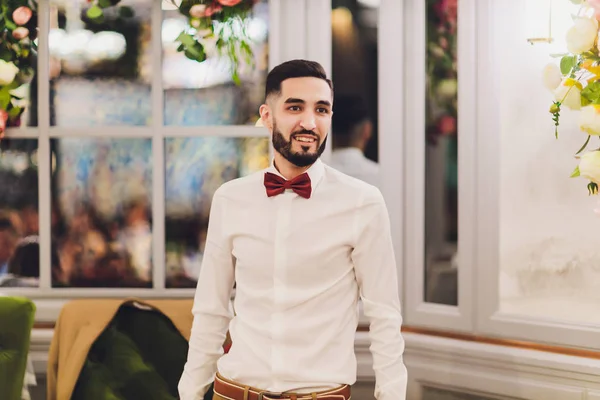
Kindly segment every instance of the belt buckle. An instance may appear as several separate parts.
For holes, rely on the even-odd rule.
[[[264,391],[266,392],[260,392],[258,395],[258,400],[273,400],[282,399],[282,397],[283,393],[268,392]]]

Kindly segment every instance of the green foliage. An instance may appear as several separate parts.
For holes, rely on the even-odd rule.
[[[183,52],[186,57],[194,61],[203,62],[210,56],[206,51],[207,41],[214,41],[218,56],[225,57],[231,62],[231,78],[237,85],[241,85],[240,70],[242,65],[254,66],[254,57],[251,40],[248,33],[248,24],[254,2],[253,0],[244,0],[234,6],[223,6],[210,14],[206,12],[204,16],[190,15],[190,11],[194,5],[209,6],[213,3],[200,0],[183,0],[178,8],[180,13],[188,18],[189,26],[180,34],[176,40],[179,44],[178,51]]]
[[[19,119],[24,110],[17,102],[20,98],[11,92],[23,84],[29,82],[33,77],[35,69],[37,46],[35,42],[37,31],[37,0],[5,0],[0,3],[0,60],[12,64],[20,70],[12,82],[6,85],[0,85],[0,109],[6,112],[8,119],[6,123],[9,127],[19,123]],[[0,134],[4,133],[0,126]],[[19,28],[18,34],[14,32]]]

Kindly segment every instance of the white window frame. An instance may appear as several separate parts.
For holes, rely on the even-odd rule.
[[[477,332],[493,336],[500,336],[545,343],[600,350],[598,338],[600,334],[600,327],[557,320],[511,315],[500,312],[500,293],[499,288],[500,266],[500,178],[501,158],[499,153],[501,137],[500,104],[497,94],[501,92],[496,79],[490,78],[499,76],[495,59],[498,53],[493,50],[503,38],[492,36],[492,32],[500,32],[499,27],[494,28],[497,2],[490,0],[468,0],[477,2],[477,15],[475,19],[480,26],[477,31],[477,58],[478,68],[486,73],[477,76],[477,95],[478,101],[473,109],[477,117],[477,131],[486,133],[480,135],[475,151],[478,155],[477,172],[478,201],[476,207],[477,263],[478,267],[477,282],[477,291],[472,295],[477,297]]]
[[[55,322],[62,307],[69,299],[87,297],[110,298],[186,298],[193,297],[194,289],[165,289],[165,209],[164,166],[164,146],[164,139],[168,137],[269,137],[267,130],[249,126],[209,126],[179,127],[163,126],[162,46],[161,37],[162,14],[161,1],[149,0],[152,4],[152,99],[152,125],[141,127],[129,127],[125,126],[69,128],[50,126],[49,101],[49,54],[48,49],[49,1],[40,1],[38,7],[39,40],[38,67],[38,127],[13,128],[7,130],[7,139],[34,138],[38,139],[38,166],[50,166],[50,139],[65,137],[91,138],[96,137],[147,138],[152,139],[153,193],[153,287],[148,289],[130,288],[51,288],[50,246],[51,232],[50,220],[51,210],[51,200],[50,168],[39,167],[40,269],[40,288],[2,288],[4,293],[30,297],[37,306],[36,322]],[[269,0],[269,69],[286,60],[297,58],[308,58],[322,63],[327,72],[331,74],[331,8],[329,2],[321,0]],[[326,161],[331,152],[330,148],[323,154]]]
[[[472,331],[474,327],[473,308],[473,283],[475,243],[473,215],[476,191],[475,183],[476,160],[474,151],[476,142],[476,116],[473,112],[476,100],[474,96],[475,86],[471,83],[477,69],[475,56],[476,0],[459,0],[458,33],[458,128],[459,136],[458,195],[459,199],[458,244],[459,261],[458,284],[458,306],[445,305],[425,302],[425,184],[425,128],[426,48],[426,9],[424,0],[404,0],[404,19],[399,13],[396,17],[405,30],[404,50],[405,68],[404,75],[394,79],[405,79],[404,89],[395,93],[396,98],[403,92],[405,113],[404,128],[404,177],[404,255],[403,259],[406,283],[405,288],[405,324],[425,327],[466,332]],[[402,51],[397,41],[379,51],[383,56]],[[381,36],[391,35],[382,29]],[[387,102],[394,101],[391,97]]]
[[[404,161],[402,155],[405,150],[405,144],[403,140],[403,130],[405,116],[404,109],[404,82],[403,78],[405,69],[404,56],[401,46],[405,35],[402,24],[397,21],[403,21],[404,11],[404,5],[402,1],[388,0],[382,0],[378,12],[378,98],[378,155],[380,170],[381,191],[386,202],[391,226],[393,246],[398,270],[398,288],[402,300],[403,314],[406,314],[405,305],[405,282],[411,282],[404,279],[404,264],[403,260],[404,240],[405,207],[404,190],[402,183],[402,177],[404,173]],[[361,324],[367,322],[361,312]]]

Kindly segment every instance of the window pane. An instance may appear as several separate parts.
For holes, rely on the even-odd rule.
[[[39,241],[38,192],[37,139],[3,139],[0,143],[0,287],[18,286],[25,287],[38,286],[39,270]]]
[[[227,23],[214,22],[212,26],[216,31],[222,29],[226,32],[233,32],[237,35],[246,30],[253,54],[253,64],[243,62],[239,68],[241,84],[237,86],[232,79],[231,64],[227,56],[218,56],[215,39],[207,39],[203,40],[209,58],[202,62],[189,59],[182,53],[177,51],[179,44],[176,39],[185,30],[192,35],[202,34],[203,30],[188,29],[188,19],[171,5],[169,0],[163,0],[163,23],[162,27],[163,57],[164,115],[165,125],[190,126],[254,124],[258,118],[258,108],[263,103],[265,81],[268,70],[268,7],[267,0],[259,0],[252,8],[252,12],[247,18]],[[232,7],[224,7],[223,11],[213,14],[213,18],[219,18],[231,12]],[[254,0],[244,0],[233,8],[246,7]]]
[[[232,138],[199,137],[195,138],[174,138],[166,139],[165,149],[166,174],[165,178],[166,246],[166,287],[194,287],[199,273],[208,225],[208,218],[213,194],[220,185],[228,181],[268,167],[269,163],[269,142],[267,138]]]
[[[50,31],[49,41],[51,62],[50,102],[51,124],[64,127],[76,127],[118,125],[140,126],[151,124],[151,76],[150,51],[151,0],[122,0],[118,6],[105,9],[102,22],[94,22],[86,16],[91,3],[86,0],[51,0]],[[123,7],[131,7],[134,17],[120,17]]]
[[[440,0],[427,0],[427,24],[426,59],[427,77],[425,138],[426,146],[425,241],[425,301],[439,304],[458,305],[458,266],[456,262],[457,257],[458,229],[457,112],[457,97],[456,36],[457,14],[456,3]]]
[[[52,266],[52,286],[89,287],[147,287],[151,286],[152,266],[152,229],[151,212],[152,182],[152,152],[151,139],[96,139],[65,138],[51,140],[52,160],[52,242],[57,254]]]
[[[379,7],[375,4],[358,3],[353,5],[344,0],[332,0],[332,74],[335,96],[333,107],[332,134],[332,150],[331,166],[345,173],[380,188],[378,142],[378,56],[378,19]]]
[[[6,16],[7,23],[1,22],[0,34],[3,36],[0,40],[0,68],[1,72],[0,97],[0,108],[9,114],[3,114],[4,118],[1,122],[2,126],[6,121],[6,127],[12,128],[38,125],[37,100],[37,29],[38,25],[37,8],[19,7],[17,3],[24,2],[2,2],[3,12]]]

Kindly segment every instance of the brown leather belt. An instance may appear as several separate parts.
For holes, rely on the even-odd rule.
[[[290,392],[278,393],[274,393],[238,384],[238,383],[228,380],[217,374],[214,384],[214,393],[219,396],[223,397],[228,400],[350,400],[351,396],[351,389],[349,385],[344,385],[337,388],[325,391],[310,393],[296,393]]]

